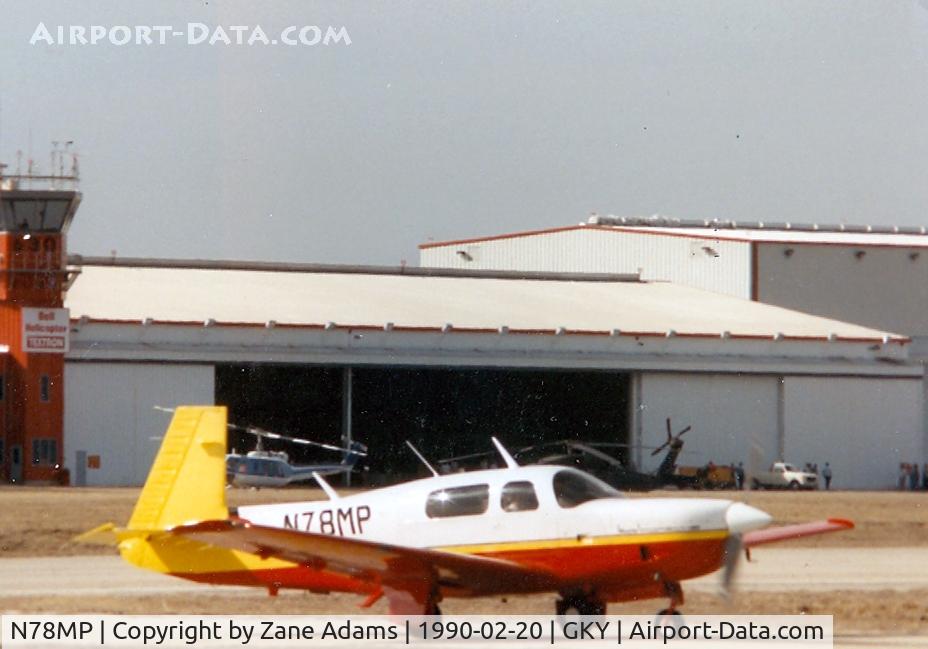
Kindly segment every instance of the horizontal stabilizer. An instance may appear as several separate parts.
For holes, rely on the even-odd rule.
[[[427,549],[393,545],[359,539],[310,533],[258,525],[239,520],[217,520],[174,528],[170,533],[216,547],[285,560],[297,564],[307,565],[350,576],[361,574],[376,575],[383,585],[405,590],[409,583],[436,580],[444,586],[450,586],[466,592],[486,594],[557,589],[557,578],[545,570],[521,565],[508,561]]]
[[[116,526],[112,523],[105,523],[93,529],[83,533],[73,539],[75,542],[87,544],[110,546],[116,546],[119,542],[119,538],[116,532]]]

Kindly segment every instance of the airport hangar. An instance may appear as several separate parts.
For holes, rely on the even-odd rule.
[[[666,217],[624,217],[593,215],[584,223],[564,227],[442,242],[420,244],[420,265],[424,267],[560,272],[639,273],[644,280],[663,280],[907,335],[921,348],[919,338],[928,338],[928,232],[925,227],[863,226],[709,220],[685,220]]]
[[[923,367],[909,359],[909,338],[703,290],[631,276],[160,260],[70,258],[70,270],[76,276],[65,300],[71,316],[70,348],[65,358],[64,456],[74,485],[132,485],[144,480],[169,416],[153,408],[193,402],[228,404],[231,420],[332,443],[349,436],[371,447],[369,481],[394,480],[423,471],[402,443],[409,438],[431,458],[490,450],[490,434],[512,447],[565,438],[631,443],[630,458],[649,470],[659,461],[639,446],[663,442],[665,417],[672,417],[675,430],[692,424],[682,464],[748,462],[752,447],[760,448],[765,463],[781,457],[798,462],[831,462],[840,487],[883,488],[894,486],[899,462],[922,455],[925,445]]]

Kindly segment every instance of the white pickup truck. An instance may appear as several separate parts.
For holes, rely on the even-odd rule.
[[[801,470],[791,464],[783,462],[776,462],[771,465],[769,471],[756,473],[752,478],[751,486],[755,489],[790,489],[797,490],[802,489],[813,490],[818,488],[817,474]]]

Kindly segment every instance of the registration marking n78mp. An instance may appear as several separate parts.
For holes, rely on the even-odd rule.
[[[317,511],[306,511],[284,516],[283,527],[322,534],[342,536],[363,534],[363,524],[371,518],[371,512],[369,506],[361,505],[356,507],[352,506],[344,508],[324,509]]]

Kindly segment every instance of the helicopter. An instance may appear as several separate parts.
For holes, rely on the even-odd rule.
[[[353,471],[359,459],[367,456],[367,447],[360,442],[350,441],[347,448],[322,443],[302,438],[286,436],[256,427],[227,424],[227,428],[255,436],[257,440],[254,450],[241,454],[234,450],[226,456],[226,474],[228,484],[238,487],[281,487],[296,482],[314,479],[312,474],[325,475],[349,474]],[[283,451],[266,450],[263,443],[265,439],[277,440],[339,452],[343,454],[341,462],[322,463],[303,465],[292,464],[288,454]]]
[[[667,448],[667,453],[658,468],[653,472],[640,471],[606,451],[608,449],[632,447],[628,444],[593,442],[565,439],[524,447],[513,454],[521,463],[530,464],[571,466],[587,472],[599,478],[615,488],[627,491],[645,491],[669,487],[684,489],[700,489],[708,486],[704,475],[681,475],[676,472],[676,462],[684,447],[682,436],[693,428],[689,425],[674,434],[672,430],[671,418],[666,418],[667,440],[659,446],[652,449],[651,456],[656,456]],[[485,452],[439,460],[439,467],[446,473],[452,472],[474,460],[489,457]]]

